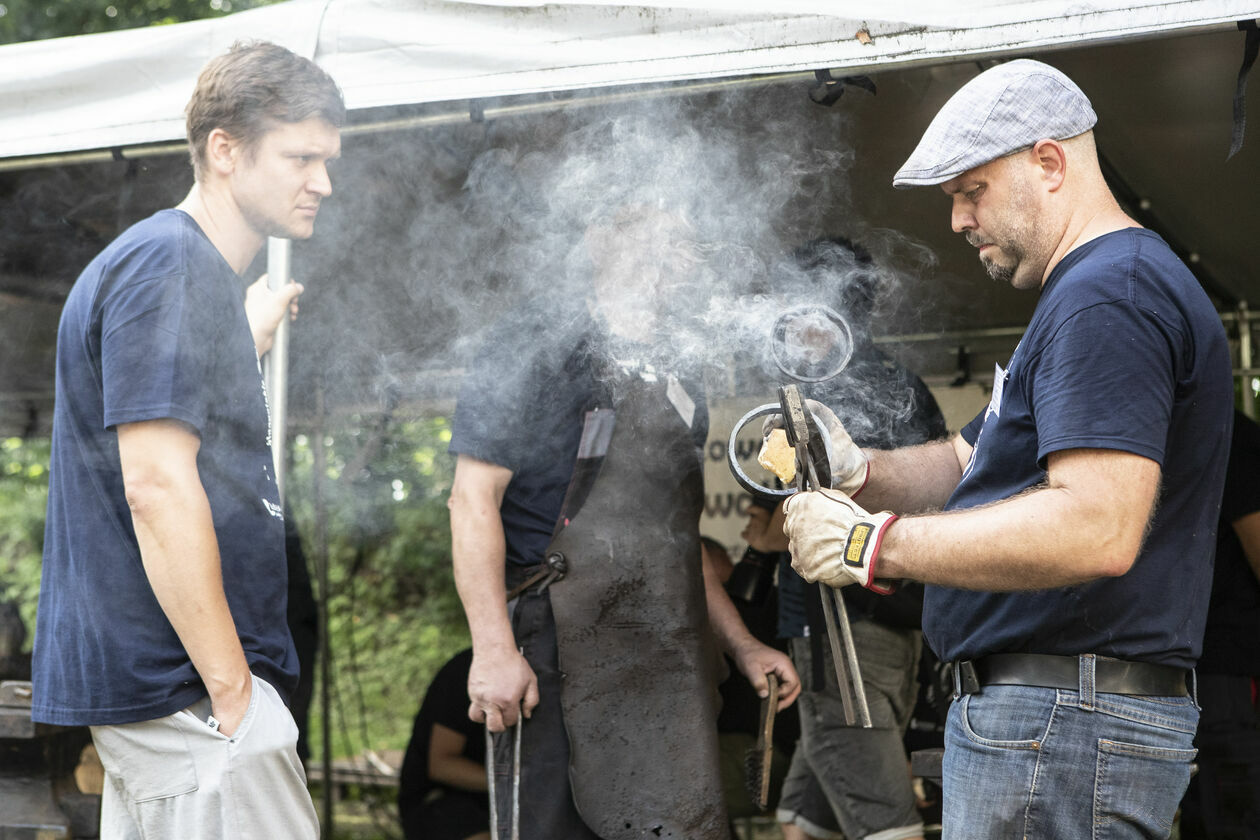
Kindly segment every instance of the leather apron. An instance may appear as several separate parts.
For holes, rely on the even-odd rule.
[[[562,553],[568,565],[566,577],[549,589],[557,631],[563,715],[571,750],[570,777],[575,805],[584,822],[604,840],[667,838],[678,840],[726,840],[729,835],[719,771],[716,723],[716,651],[707,621],[698,526],[703,504],[702,462],[676,397],[682,391],[677,382],[649,376],[619,383],[612,434],[603,463],[578,510],[570,510],[547,553]]]

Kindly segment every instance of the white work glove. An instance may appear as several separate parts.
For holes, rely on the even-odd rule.
[[[813,413],[827,436],[829,445],[828,456],[832,478],[831,487],[839,490],[851,497],[856,497],[864,487],[869,476],[869,462],[862,450],[855,444],[839,419],[827,406],[813,399],[806,399],[804,403],[807,410]],[[768,437],[771,430],[784,427],[783,415],[775,414],[769,416],[763,424],[763,440]]]
[[[797,493],[786,501],[784,531],[788,537],[793,569],[809,582],[819,581],[835,589],[855,582],[880,594],[889,594],[896,589],[896,581],[876,578],[876,562],[883,535],[897,516],[889,512],[869,513],[843,494],[829,491]]]

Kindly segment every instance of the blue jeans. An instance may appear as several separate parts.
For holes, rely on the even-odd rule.
[[[943,773],[943,840],[1024,839],[1031,840],[1109,840],[1168,837],[1179,802],[1187,785],[1196,751],[1191,747],[1200,712],[1191,697],[1142,697],[1092,692],[1092,676],[1084,691],[993,685],[954,701],[948,715]]]

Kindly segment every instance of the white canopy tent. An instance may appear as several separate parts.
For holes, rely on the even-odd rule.
[[[9,167],[36,164],[49,155],[170,142],[183,137],[182,110],[202,64],[240,38],[272,39],[316,60],[340,82],[351,110],[600,87],[831,69],[852,73],[1156,36],[1233,28],[1237,21],[1260,17],[1258,0],[1094,0],[969,0],[947,4],[921,0],[837,4],[826,0],[698,0],[625,6],[601,0],[548,4],[460,0],[294,0],[212,20],[0,47],[0,159],[14,159]]]
[[[0,47],[0,175],[58,170],[64,183],[53,192],[77,189],[97,197],[127,190],[120,182],[91,193],[84,176],[127,161],[184,154],[182,111],[202,65],[240,39],[269,39],[310,56],[338,80],[352,113],[345,134],[462,124],[585,103],[742,86],[774,79],[794,83],[799,97],[817,72],[871,76],[880,84],[878,98],[847,97],[860,165],[851,174],[863,198],[857,210],[875,227],[893,228],[929,245],[942,260],[933,283],[951,291],[934,321],[944,332],[994,328],[1018,332],[1029,300],[1008,290],[954,284],[953,278],[978,275],[973,260],[943,241],[949,234],[935,204],[889,190],[888,179],[942,99],[976,71],[976,63],[1016,55],[1047,56],[1082,84],[1101,115],[1099,140],[1151,224],[1178,244],[1225,309],[1260,297],[1260,272],[1256,270],[1254,190],[1260,179],[1258,138],[1226,165],[1232,122],[1231,105],[1243,51],[1239,24],[1260,18],[1260,0],[1092,0],[964,0],[945,4],[929,0],[836,3],[831,0],[691,0],[624,6],[601,0],[549,4],[487,0],[292,0],[217,19]],[[46,429],[51,401],[52,341],[61,299],[77,271],[27,258],[0,264],[0,429]],[[33,234],[10,222],[8,251],[47,252],[43,235],[66,236],[55,224]]]

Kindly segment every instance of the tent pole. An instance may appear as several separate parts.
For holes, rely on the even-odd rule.
[[[332,838],[334,828],[331,729],[331,679],[329,625],[329,553],[324,493],[326,464],[324,439],[326,416],[322,373],[317,372],[315,386],[315,414],[312,438],[312,487],[317,575],[319,588],[318,603],[318,654],[320,685],[321,735],[321,762],[323,770],[323,784],[322,795],[323,815],[321,837]]]
[[[282,506],[285,502],[286,462],[285,456],[286,446],[288,355],[289,317],[283,317],[277,327],[271,349],[264,361],[264,375],[270,420],[270,430],[275,478]],[[291,274],[291,240],[271,237],[268,241],[267,254],[267,267],[268,287],[273,290],[279,290],[289,282]]]
[[[1242,371],[1241,378],[1241,410],[1249,417],[1256,419],[1256,396],[1252,386],[1253,375],[1249,373],[1253,365],[1253,355],[1251,330],[1248,305],[1246,301],[1240,301],[1237,307],[1237,313],[1239,345],[1239,353],[1238,368]]]

